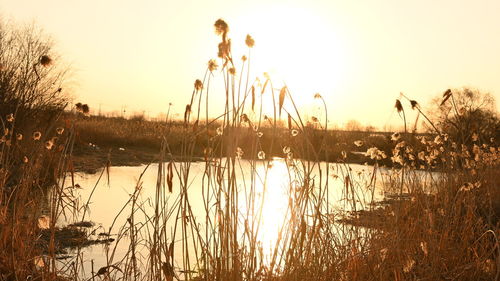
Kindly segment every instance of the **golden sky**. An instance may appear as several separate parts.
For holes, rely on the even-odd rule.
[[[385,125],[400,122],[393,110],[394,100],[403,92],[424,105],[448,88],[473,87],[492,94],[500,100],[500,1],[421,0],[417,1],[388,0],[328,1],[235,0],[231,1],[108,0],[0,0],[0,16],[22,23],[34,22],[55,40],[58,52],[74,71],[75,84],[72,93],[76,100],[88,103],[96,110],[101,107],[104,112],[126,108],[127,113],[144,111],[152,117],[166,110],[171,101],[175,112],[182,113],[189,100],[195,79],[202,78],[208,60],[217,57],[217,44],[220,39],[214,34],[213,23],[220,17],[229,23],[235,58],[245,54],[244,38],[249,32],[257,43],[252,51],[252,76],[262,76],[262,72],[270,72],[277,88],[286,83],[308,115],[321,116],[312,95],[319,91],[328,104],[330,122],[341,126],[350,119],[381,127]],[[213,102],[224,99],[222,93],[213,92]],[[214,83],[223,83],[220,77]]]

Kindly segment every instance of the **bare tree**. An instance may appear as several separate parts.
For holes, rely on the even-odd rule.
[[[476,140],[483,142],[489,142],[498,138],[500,133],[500,121],[493,96],[488,93],[483,93],[476,89],[462,88],[464,89],[449,89],[443,93],[443,96],[435,98],[432,103],[430,117],[434,124],[441,132],[446,133],[453,139],[460,143],[470,143]]]
[[[11,113],[15,113],[18,124],[28,117],[42,122],[46,122],[53,117],[56,112],[60,112],[67,105],[67,96],[63,94],[62,85],[67,71],[56,62],[57,57],[53,52],[53,43],[41,30],[33,25],[21,26],[0,20],[0,113],[2,117]]]

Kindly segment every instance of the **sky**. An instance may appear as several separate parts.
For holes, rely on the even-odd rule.
[[[304,115],[326,118],[318,101],[313,99],[314,93],[320,93],[327,103],[329,123],[342,127],[350,119],[355,119],[366,125],[381,127],[402,123],[394,109],[394,102],[401,92],[425,106],[448,88],[472,87],[491,94],[500,101],[500,1],[422,0],[417,1],[385,0],[348,1],[234,0],[230,1],[110,0],[0,0],[0,17],[20,23],[34,23],[52,37],[61,60],[72,68],[70,94],[74,100],[89,104],[94,111],[135,113],[143,112],[151,118],[166,112],[171,102],[173,112],[181,115],[189,102],[195,79],[202,79],[209,59],[217,58],[217,45],[220,39],[214,32],[213,22],[222,17],[229,25],[235,59],[248,54],[243,38],[250,33],[256,42],[251,52],[251,77],[262,77],[264,72],[269,73],[276,88],[287,85]],[[223,101],[222,76],[217,72],[213,81],[210,103],[215,107]]]

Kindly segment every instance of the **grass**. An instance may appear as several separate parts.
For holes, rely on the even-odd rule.
[[[27,138],[22,142],[11,139],[15,132],[11,121],[10,143],[3,142],[1,155],[0,242],[0,272],[5,280],[24,280],[28,277],[41,280],[71,279],[80,280],[339,280],[498,280],[500,273],[499,231],[500,201],[499,177],[500,151],[496,142],[461,145],[441,132],[424,136],[405,132],[383,137],[361,133],[329,131],[324,120],[305,120],[295,105],[294,96],[286,86],[276,90],[268,76],[263,84],[250,80],[251,47],[254,39],[247,38],[248,53],[239,67],[239,76],[234,75],[237,66],[230,50],[227,23],[218,19],[216,29],[221,38],[219,47],[220,67],[211,61],[203,79],[196,82],[182,121],[162,123],[93,117],[83,118],[77,114],[64,115],[66,127],[50,150],[45,142],[51,140],[54,132],[41,132],[42,140]],[[57,262],[55,242],[57,223],[66,215],[84,221],[91,197],[84,205],[74,200],[75,185],[70,172],[75,165],[72,150],[87,147],[90,142],[101,147],[99,154],[112,147],[149,147],[157,150],[157,182],[153,198],[147,202],[141,201],[142,173],[130,198],[117,215],[127,215],[124,225],[114,223],[105,230],[116,239],[105,249],[107,264],[83,276],[82,268],[85,252],[80,248],[72,259],[61,264]],[[265,250],[260,240],[261,222],[274,214],[265,213],[266,191],[259,196],[260,189],[274,189],[271,172],[274,155],[285,158],[287,176],[279,180],[287,185],[289,199],[285,216],[275,222],[280,226],[276,241]],[[211,97],[210,88],[217,66],[225,86],[224,110],[215,121],[209,118],[208,101]],[[367,151],[366,159],[373,165],[363,173],[356,173],[346,161],[350,156],[341,152]],[[41,232],[37,221],[44,211],[50,217],[49,236],[44,231],[47,250],[36,246]],[[197,194],[192,193],[193,161],[202,159],[205,167]],[[330,201],[334,180],[341,183],[341,203]],[[272,104],[273,114],[267,117],[262,114],[262,104]],[[386,200],[376,202],[374,193],[383,188]],[[129,249],[123,256],[118,256],[117,249],[122,244]],[[278,122],[280,114],[289,120],[286,126]],[[102,169],[98,179],[104,180],[108,169]],[[192,203],[195,197],[202,197],[202,205]],[[404,114],[403,103],[397,102],[397,110]],[[36,262],[41,256],[44,261],[43,267]],[[204,216],[195,216],[196,211],[201,211]],[[24,155],[30,160],[24,164]],[[332,164],[320,161],[337,161]]]

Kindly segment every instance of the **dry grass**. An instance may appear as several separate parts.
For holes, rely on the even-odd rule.
[[[240,76],[234,76],[235,61],[229,47],[227,24],[220,20],[215,23],[221,40],[219,47],[220,69],[225,85],[225,108],[216,123],[209,119],[207,109],[215,64],[210,62],[204,80],[197,80],[182,123],[131,122],[118,119],[80,118],[73,115],[60,150],[49,150],[36,141],[31,141],[21,148],[3,143],[0,212],[2,226],[0,230],[0,272],[5,280],[25,280],[30,274],[34,279],[51,280],[66,277],[78,280],[104,279],[115,280],[440,280],[496,280],[500,272],[498,247],[500,198],[499,180],[500,150],[494,143],[463,146],[443,134],[425,139],[403,132],[392,137],[392,142],[373,136],[365,137],[359,149],[368,150],[367,157],[374,165],[364,174],[356,174],[346,162],[342,152],[357,147],[352,139],[343,143],[341,137],[328,131],[327,123],[310,126],[297,109],[291,92],[285,87],[276,92],[269,76],[261,86],[249,79],[251,55],[250,50],[240,67]],[[129,200],[118,213],[128,215],[124,225],[112,225],[105,231],[115,235],[115,243],[106,248],[107,265],[82,277],[82,252],[66,263],[56,266],[54,239],[50,238],[44,266],[36,266],[34,260],[43,253],[35,245],[40,210],[45,210],[51,218],[50,228],[54,237],[57,219],[67,210],[76,210],[79,206],[73,201],[71,175],[61,173],[71,164],[70,155],[74,139],[83,143],[89,142],[123,146],[140,144],[159,147],[157,183],[150,210],[140,199],[142,174]],[[264,196],[257,196],[258,187],[272,188],[268,172],[274,155],[284,156],[289,177],[282,182],[291,181],[286,216],[275,222],[281,226],[277,239],[269,251],[263,249],[259,237],[261,221],[269,214],[263,212]],[[205,168],[200,189],[203,205],[195,205],[190,187],[192,180],[192,160],[199,156],[203,156]],[[342,182],[342,204],[329,201],[334,177]],[[381,181],[388,200],[375,203],[373,195]],[[260,109],[265,101],[271,103],[274,109],[273,116],[265,118]],[[31,151],[29,164],[15,164],[20,155],[18,151]],[[288,125],[284,129],[278,122],[280,113],[288,116]],[[129,250],[124,256],[118,256],[116,248],[125,244]],[[379,150],[371,147],[379,142],[392,147]],[[382,161],[392,161],[392,169],[381,169]],[[341,160],[336,164],[319,164],[319,160]],[[204,216],[196,217],[194,208],[201,208]],[[49,172],[54,180],[40,182]],[[247,180],[240,174],[244,166],[248,171]],[[399,101],[397,110],[404,113],[404,106]],[[173,161],[173,154],[180,156],[183,161]],[[106,177],[106,170],[102,170],[99,179]],[[19,172],[17,181],[8,181]],[[255,42],[246,38],[249,48]],[[343,148],[333,153],[336,144]],[[247,113],[251,111],[257,113],[250,118]]]

